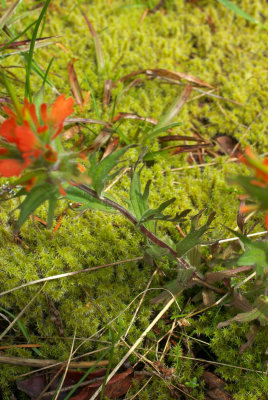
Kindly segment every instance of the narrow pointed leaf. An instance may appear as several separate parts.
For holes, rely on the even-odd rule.
[[[177,242],[176,248],[178,255],[178,257],[181,257],[196,245],[200,244],[200,239],[209,228],[209,227],[211,223],[215,217],[215,213],[211,213],[209,217],[208,218],[207,223],[202,226],[198,229],[194,230],[191,232],[183,239],[178,243]]]
[[[89,175],[92,180],[92,187],[97,191],[98,195],[100,195],[104,187],[106,180],[109,179],[109,174],[111,170],[115,167],[119,158],[132,146],[128,146],[114,152],[110,154],[102,160],[97,164],[96,162],[96,158],[95,154],[90,157],[91,165],[89,171]]]
[[[83,204],[83,206],[78,210],[80,211],[85,209],[89,209],[102,211],[107,212],[115,212],[115,210],[111,207],[105,204],[104,204],[99,200],[95,198],[94,198],[87,193],[78,188],[78,187],[69,185],[66,189],[65,187],[66,195],[66,196],[69,200]]]
[[[29,193],[24,200],[20,206],[20,215],[18,221],[18,226],[21,227],[31,214],[42,204],[47,200],[55,196],[58,191],[58,187],[54,185],[45,183],[34,187]]]

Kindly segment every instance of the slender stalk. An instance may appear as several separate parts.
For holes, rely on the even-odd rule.
[[[97,192],[86,185],[85,184],[77,185],[78,189],[79,188],[83,191],[89,194],[93,197],[99,200],[104,204],[112,207],[123,215],[137,227],[141,233],[145,235],[150,241],[154,243],[160,247],[167,249],[171,256],[172,256],[186,269],[190,269],[190,266],[184,258],[178,256],[176,251],[146,228],[146,227],[139,223],[135,217],[127,210],[123,207],[117,203],[103,196],[102,197],[98,196]],[[195,279],[196,283],[200,284],[205,287],[208,287],[218,293],[225,293],[223,290],[208,284],[202,279],[196,271],[193,271],[192,276]]]
[[[137,226],[141,233],[143,233],[147,238],[160,247],[167,249],[172,256],[181,262],[186,269],[190,268],[189,264],[183,259],[178,257],[176,251],[172,249],[169,245],[164,242],[155,235],[144,226],[138,223],[137,219],[127,210],[123,207],[117,203],[111,200],[106,197],[99,197],[96,191],[84,184],[78,185],[78,189],[79,188],[93,197],[99,200],[104,204],[112,207],[123,215],[131,222],[136,226]]]

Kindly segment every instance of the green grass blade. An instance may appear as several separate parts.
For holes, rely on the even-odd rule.
[[[90,91],[91,96],[94,110],[96,114],[97,118],[98,119],[100,120],[101,119],[99,111],[97,105],[96,100],[94,95],[93,90],[89,82],[87,77],[85,75],[85,81],[88,87],[88,88]]]
[[[114,346],[114,344],[112,344],[98,359],[95,363],[85,374],[76,384],[73,388],[67,395],[63,400],[69,400],[70,398],[73,394],[78,389],[80,385],[87,377],[90,373],[94,372],[94,371],[98,364],[106,355],[110,353]]]
[[[219,2],[226,7],[236,14],[236,15],[241,17],[251,22],[258,24],[264,28],[264,29],[268,29],[268,27],[262,24],[254,18],[248,14],[243,10],[235,4],[229,0],[218,0],[218,2]]]
[[[19,38],[25,34],[32,26],[36,24],[37,20],[35,21],[25,28],[22,32],[17,35],[11,40],[2,47],[1,46],[0,51],[4,51],[9,45],[13,43]]]
[[[31,91],[30,76],[32,67],[33,55],[34,51],[35,43],[40,25],[44,17],[48,7],[50,0],[46,0],[46,1],[35,26],[33,33],[30,47],[29,54],[27,58],[26,71],[25,94],[25,97],[30,99],[29,100],[31,101]]]
[[[18,321],[17,319],[17,324],[23,335],[27,341],[27,343],[30,343],[30,337],[26,328],[19,319]],[[0,305],[0,310],[4,312],[12,318],[15,319],[15,315],[11,313],[7,310],[3,308]],[[42,355],[40,351],[36,348],[32,348],[33,351],[39,356],[41,356]]]

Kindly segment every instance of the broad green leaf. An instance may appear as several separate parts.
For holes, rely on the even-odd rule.
[[[253,179],[252,177],[238,176],[239,177],[235,178],[235,182],[239,183],[252,198],[258,201],[263,209],[268,209],[268,192],[267,187],[262,187],[255,185],[251,183]]]
[[[246,265],[255,266],[256,272],[257,277],[261,277],[268,269],[268,241],[258,241],[252,242],[248,237],[241,234],[227,227],[226,228],[238,237],[245,246],[245,250],[242,256],[238,260],[237,265],[239,266]]]
[[[13,182],[13,186],[15,186],[20,185],[26,182],[35,177],[41,178],[45,178],[47,176],[45,168],[40,168],[22,175],[23,176],[19,178]]]
[[[88,172],[90,177],[92,180],[92,187],[97,191],[98,195],[100,195],[104,187],[106,181],[111,178],[109,176],[110,171],[114,168],[118,160],[131,146],[128,146],[113,152],[110,154],[98,163],[97,163],[96,159],[96,155],[94,152],[90,158],[90,162],[91,164]]]
[[[246,265],[254,265],[256,269],[256,271],[257,277],[261,277],[264,273],[266,270],[268,273],[268,242],[251,242],[250,246],[239,259],[237,263],[238,266]]]
[[[52,185],[47,183],[43,183],[34,187],[26,196],[26,197],[20,206],[20,213],[18,223],[19,229],[34,211],[36,209],[43,203],[53,197],[58,193],[58,188],[56,185]]]
[[[115,210],[111,207],[107,205],[102,203],[101,200],[94,198],[87,193],[78,188],[78,187],[69,185],[67,188],[65,188],[67,198],[72,201],[77,202],[84,204],[85,205],[79,208],[80,211],[84,209],[90,209],[102,211],[107,212],[115,212]]]
[[[223,323],[218,324],[218,328],[224,327],[229,325],[230,323],[234,321],[242,323],[250,322],[256,319],[260,321],[261,325],[264,325],[268,323],[268,297],[263,296],[259,296],[255,303],[255,308],[254,308],[250,311],[242,313],[237,314],[235,317],[227,321],[221,322]]]
[[[215,218],[215,214],[214,212],[210,214],[206,223],[198,229],[195,229],[191,230],[189,234],[176,245],[176,250],[178,254],[178,257],[182,257],[185,254],[196,245],[200,244],[200,239],[209,228],[211,223],[214,219]]]

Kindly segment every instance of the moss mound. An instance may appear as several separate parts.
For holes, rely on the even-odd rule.
[[[243,145],[249,144],[259,153],[263,153],[268,143],[265,113],[268,97],[266,57],[267,53],[267,31],[238,17],[217,2],[209,0],[194,2],[178,0],[166,1],[165,7],[141,20],[146,4],[116,0],[108,4],[106,0],[84,1],[81,6],[98,34],[105,63],[103,70],[98,72],[94,43],[78,2],[54,0],[49,7],[42,37],[59,35],[60,44],[37,50],[35,59],[44,69],[54,56],[49,79],[60,93],[71,94],[67,65],[74,58],[79,83],[84,94],[89,90],[96,100],[98,114],[92,99],[83,113],[77,108],[77,115],[105,120],[121,112],[136,113],[141,116],[159,119],[183,89],[179,86],[157,80],[144,79],[121,96],[128,83],[119,82],[112,90],[112,102],[110,106],[102,106],[104,83],[108,78],[114,81],[136,70],[163,68],[190,74],[219,89],[215,94],[242,104],[240,105],[214,97],[202,97],[202,92],[196,92],[185,105],[177,118],[183,124],[173,130],[176,134],[191,135],[194,129],[210,142],[218,134],[231,135]],[[84,338],[89,338],[81,349],[80,354],[101,350],[109,340],[109,331],[93,337],[107,322],[122,313],[116,326],[121,325],[123,332],[127,329],[139,299],[123,312],[133,299],[144,290],[154,268],[139,261],[133,262],[49,282],[30,308],[19,319],[29,334],[29,342],[41,344],[41,358],[68,359],[73,334],[76,328],[77,345]],[[143,237],[121,216],[88,211],[81,216],[70,210],[65,213],[59,229],[54,235],[33,219],[24,225],[17,243],[13,240],[12,225],[17,215],[8,212],[18,205],[14,202],[1,203],[0,212],[2,238],[0,278],[1,292],[40,278],[142,256],[144,245]],[[218,157],[215,164],[199,168],[188,168],[187,156],[182,154],[169,157],[157,156],[154,163],[145,167],[142,173],[143,186],[151,178],[153,182],[149,200],[152,207],[172,197],[177,197],[169,212],[190,208],[195,213],[206,207],[217,212],[212,238],[226,237],[222,224],[235,228],[238,205],[237,190],[226,183],[226,178],[244,168],[228,161],[226,156]],[[223,330],[216,329],[218,323],[231,317],[231,311],[213,309],[192,320],[184,333],[188,338],[204,337],[210,343],[209,352],[215,361],[255,370],[263,370],[263,354],[267,346],[265,334],[261,329],[252,350],[247,349],[242,355],[238,354],[240,345],[245,341],[249,326],[233,324]],[[217,370],[227,382],[235,400],[264,399],[268,390],[264,375],[220,365]],[[190,393],[198,399],[205,399],[201,380],[202,370],[200,363],[178,360],[174,342],[166,362],[178,369],[178,381],[185,383],[198,376],[200,384]],[[158,294],[158,289],[147,294],[137,318],[128,335],[128,343],[132,344],[146,328],[150,319],[162,306],[151,306],[150,299]],[[38,289],[33,285],[0,297],[0,307],[16,315],[25,307]],[[1,365],[1,386],[3,398],[9,399],[12,391],[12,379],[28,369]],[[254,1],[243,0],[236,3],[251,15],[265,24],[268,16],[268,9],[264,0]],[[131,143],[142,144],[145,125],[135,121],[124,121],[120,128]],[[170,392],[166,384],[155,381],[141,393],[139,399],[169,398]],[[128,196],[130,177],[126,173],[109,192],[121,203]],[[173,223],[162,223],[159,235],[168,235],[178,241],[181,236]],[[167,278],[157,275],[152,282],[152,287],[159,287],[172,277],[173,272],[168,263],[162,266]],[[100,131],[97,126],[83,128],[85,144],[90,144]],[[3,344],[16,344],[24,340],[20,329],[2,339]],[[12,348],[8,354],[24,357],[34,357],[32,350]],[[4,59],[3,65],[24,65],[17,55]],[[117,363],[127,350],[119,346],[114,353],[113,365]],[[23,23],[29,23],[40,13],[38,9],[26,15]],[[137,159],[140,150],[136,148],[128,152],[128,161]],[[148,143],[151,151],[158,151],[161,147],[156,139]],[[34,75],[31,83],[36,90],[40,87],[40,79]],[[178,301],[184,309],[189,297],[185,293]],[[46,209],[42,206],[36,215],[45,220]],[[46,99],[50,101],[55,92],[47,86]],[[57,211],[57,216],[61,215],[67,204],[63,200]],[[163,322],[157,325],[160,332],[165,333],[167,328]],[[214,163],[214,159],[205,154],[204,163]],[[158,333],[150,332],[149,340],[157,339]],[[17,92],[23,96],[23,85],[18,84]],[[155,361],[155,352],[150,352],[148,357]],[[17,76],[24,80],[23,72],[16,72]],[[189,339],[190,346],[195,347],[194,340]],[[113,110],[113,101],[117,98],[117,104]],[[22,20],[16,24],[21,29]]]

